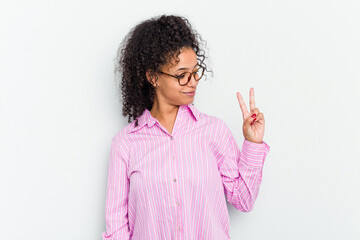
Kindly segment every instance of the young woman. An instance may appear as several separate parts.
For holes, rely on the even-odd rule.
[[[118,61],[122,79],[121,86],[123,105],[123,115],[128,117],[129,124],[117,133],[112,140],[108,174],[106,210],[106,232],[102,232],[103,239],[121,240],[128,239],[136,240],[141,239],[194,239],[221,240],[229,239],[229,215],[227,210],[226,199],[239,211],[247,212],[253,209],[262,179],[263,164],[270,147],[263,141],[265,122],[263,113],[255,107],[254,88],[250,88],[250,110],[249,112],[239,92],[237,97],[243,117],[243,127],[244,141],[240,152],[234,137],[224,121],[216,117],[200,112],[193,104],[197,86],[207,70],[204,52],[200,47],[201,38],[192,28],[187,19],[179,16],[162,16],[144,21],[131,30],[119,50]]]

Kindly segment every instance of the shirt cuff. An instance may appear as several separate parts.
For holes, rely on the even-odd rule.
[[[257,167],[262,167],[264,163],[266,157],[270,149],[270,147],[266,142],[262,141],[261,143],[257,143],[251,142],[245,139],[244,140],[241,152],[243,157],[242,156],[242,161],[246,164],[250,166]]]

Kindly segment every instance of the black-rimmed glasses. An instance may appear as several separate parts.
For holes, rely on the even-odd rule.
[[[178,79],[179,84],[182,86],[186,86],[191,79],[192,74],[197,82],[198,81],[203,77],[204,73],[204,67],[200,66],[198,66],[194,71],[190,73],[191,72],[184,72],[179,75],[173,75],[160,71],[160,73],[170,76],[174,78]]]

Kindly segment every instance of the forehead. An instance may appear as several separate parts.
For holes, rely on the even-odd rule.
[[[176,55],[171,58],[170,62],[164,65],[164,69],[169,70],[175,70],[179,68],[183,68],[192,69],[197,62],[197,56],[193,49],[189,47],[185,47],[187,48],[183,48],[180,50],[180,54],[179,54],[176,59]]]

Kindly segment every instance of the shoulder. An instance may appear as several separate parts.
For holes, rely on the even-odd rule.
[[[217,125],[221,125],[225,124],[224,120],[223,120],[220,118],[216,116],[204,113],[203,112],[204,117],[203,118],[207,120],[209,123]]]
[[[200,113],[200,122],[207,128],[211,128],[211,132],[215,135],[223,134],[226,133],[228,134],[230,130],[228,126],[224,120],[219,117],[210,114],[204,113]]]
[[[112,147],[116,147],[121,153],[124,153],[129,152],[130,147],[129,134],[128,132],[131,127],[135,124],[134,121],[119,130],[113,135],[111,142]]]
[[[224,120],[217,116],[205,113],[201,113],[203,119],[207,119],[205,120],[213,124],[219,125],[221,126],[226,125],[226,124]]]

